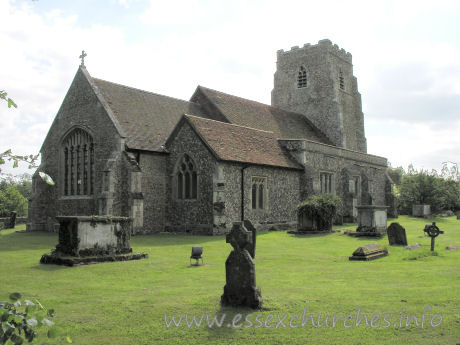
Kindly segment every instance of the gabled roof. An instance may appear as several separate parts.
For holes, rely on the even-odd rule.
[[[236,162],[303,170],[302,166],[289,158],[289,154],[287,154],[279,144],[277,139],[274,133],[270,132],[227,123],[198,117],[189,115],[185,115],[167,141],[167,145],[173,141],[179,130],[186,122],[190,124],[192,128],[214,155],[219,160]]]
[[[107,103],[126,137],[126,145],[131,149],[154,151],[162,151],[161,147],[164,143],[184,113],[187,113],[204,117],[208,117],[199,104],[185,101],[121,85],[92,77],[93,82]]]
[[[282,109],[228,94],[200,86],[198,87],[191,99],[192,103],[194,101],[200,102],[203,96],[219,110],[221,114],[231,123],[239,125],[273,132],[277,138],[290,139],[307,139],[325,144],[334,145],[322,131],[317,128],[305,115],[287,111]]]

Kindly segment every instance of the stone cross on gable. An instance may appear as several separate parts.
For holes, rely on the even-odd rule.
[[[84,67],[85,67],[84,60],[84,59],[87,55],[84,50],[82,50],[82,54],[78,57],[81,59],[81,66]]]

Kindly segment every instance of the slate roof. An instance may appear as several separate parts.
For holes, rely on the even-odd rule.
[[[238,97],[204,87],[200,86],[196,90],[195,94],[200,92],[227,118],[230,123],[273,132],[277,138],[290,139],[307,139],[330,145],[334,145],[322,131],[317,128],[311,121],[307,119],[304,115],[288,111],[261,103]],[[190,100],[194,101],[194,95]]]
[[[186,113],[204,117],[208,117],[199,104],[193,103],[121,85],[95,78],[91,78],[111,109],[126,136],[126,144],[129,148],[133,149],[153,151],[162,151],[161,147],[165,142],[182,116]]]
[[[228,161],[280,167],[296,169],[304,169],[301,165],[290,159],[288,155],[279,144],[277,139],[273,132],[265,131],[232,124],[188,115],[184,115],[184,119],[190,123],[192,127],[204,142],[208,146],[218,159]],[[173,140],[174,132],[168,140]],[[182,126],[179,123],[178,127]]]

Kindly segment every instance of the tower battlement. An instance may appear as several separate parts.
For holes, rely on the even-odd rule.
[[[277,51],[277,55],[278,59],[290,55],[297,54],[301,52],[306,52],[313,51],[319,49],[326,50],[343,59],[351,64],[352,62],[352,54],[339,47],[337,44],[333,44],[329,39],[322,39],[324,40],[319,40],[317,44],[313,45],[309,43],[304,44],[301,48],[298,46],[294,46],[289,50],[285,51],[281,49]]]

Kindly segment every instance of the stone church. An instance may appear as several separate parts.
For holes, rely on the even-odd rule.
[[[296,223],[296,206],[311,194],[332,193],[341,197],[344,203],[343,219],[351,221],[356,218],[356,206],[360,204],[388,205],[392,202],[391,181],[386,173],[387,159],[367,153],[361,98],[353,72],[352,56],[327,40],[278,52],[271,106],[204,87],[198,86],[188,102],[91,77],[82,62],[40,150],[42,159],[39,169],[52,177],[57,184],[51,186],[42,181],[36,172],[33,179],[33,193],[29,203],[28,230],[56,231],[56,215],[112,215],[133,217],[134,233],[161,232],[169,231],[203,234],[219,234],[229,230],[233,222],[243,218],[251,220],[259,229],[285,228]]]

